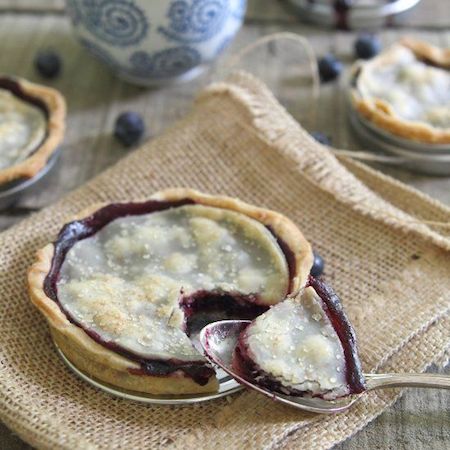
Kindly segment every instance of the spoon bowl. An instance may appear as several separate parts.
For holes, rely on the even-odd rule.
[[[348,397],[341,399],[331,401],[318,398],[302,397],[290,396],[273,392],[248,381],[235,372],[232,366],[232,356],[239,335],[251,321],[246,320],[225,320],[209,324],[202,329],[200,333],[200,343],[206,355],[212,362],[220,367],[241,384],[262,394],[274,400],[302,410],[318,413],[337,413],[347,410],[357,399],[357,397]]]
[[[353,405],[363,394],[355,395],[333,400],[325,400],[320,398],[291,396],[271,391],[243,378],[235,372],[232,366],[232,359],[239,335],[251,321],[245,320],[224,320],[211,323],[204,327],[200,333],[200,343],[207,357],[215,364],[220,367],[242,385],[258,392],[274,400],[301,410],[317,413],[337,413],[345,411]],[[431,374],[419,374],[407,373],[405,374],[364,374],[368,390],[398,387],[420,387],[450,389],[450,376]]]

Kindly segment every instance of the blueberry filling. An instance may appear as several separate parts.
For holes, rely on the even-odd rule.
[[[0,89],[4,89],[10,91],[14,96],[27,102],[37,107],[42,110],[48,119],[49,112],[46,104],[40,99],[29,94],[24,91],[19,82],[13,79],[5,77],[0,77]]]
[[[253,320],[253,319],[267,310],[269,307],[259,303],[259,296],[247,295],[243,295],[238,293],[198,291],[188,296],[182,296],[180,300],[180,306],[183,311],[185,318],[185,330],[188,336],[200,330],[206,325],[214,320],[235,319]]]
[[[343,347],[346,364],[346,375],[348,385],[352,394],[363,392],[365,389],[365,382],[358,353],[355,333],[342,306],[341,300],[335,292],[326,284],[322,281],[309,276],[308,285],[312,287],[322,300],[325,312],[338,336]]]

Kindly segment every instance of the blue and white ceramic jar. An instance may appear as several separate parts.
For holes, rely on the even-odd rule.
[[[82,44],[86,47],[99,59],[108,65],[121,77],[133,83],[144,85],[154,85],[191,79],[200,73],[204,67],[221,53],[230,43],[242,24],[246,8],[246,0],[67,0],[67,8],[77,35]]]

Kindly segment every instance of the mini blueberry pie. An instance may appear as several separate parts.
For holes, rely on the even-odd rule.
[[[430,144],[450,144],[450,49],[442,49],[411,38],[405,38],[378,56],[366,62],[357,62],[352,77],[352,101],[357,111],[376,126],[390,133],[407,139]]]
[[[0,76],[0,185],[22,178],[30,178],[37,174],[45,165],[48,159],[55,150],[63,138],[65,119],[65,103],[63,97],[54,89],[32,83],[23,79]]]
[[[212,318],[238,317],[252,320],[289,295],[293,295],[305,285],[311,268],[313,257],[310,245],[292,222],[281,214],[244,203],[236,199],[220,196],[211,196],[187,189],[172,189],[157,193],[146,202],[116,203],[93,207],[62,228],[55,242],[40,250],[28,276],[30,296],[33,302],[48,320],[53,338],[63,352],[78,368],[103,381],[125,389],[156,394],[176,394],[212,392],[219,388],[214,369],[189,339],[199,323]]]
[[[339,299],[330,288],[320,281],[310,277],[308,285],[301,295],[295,298],[289,298],[279,303],[258,317],[241,332],[233,357],[233,369],[244,378],[270,390],[288,395],[318,397],[331,400],[365,391],[365,383],[358,357],[354,332],[343,310]]]

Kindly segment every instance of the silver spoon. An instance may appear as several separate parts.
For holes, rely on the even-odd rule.
[[[241,384],[273,399],[293,407],[303,410],[318,413],[335,413],[345,411],[359,399],[361,394],[355,395],[332,401],[318,398],[296,397],[273,392],[250,382],[236,374],[232,367],[232,355],[240,333],[250,321],[246,320],[224,320],[208,324],[200,331],[200,343],[207,357],[235,379]],[[450,376],[431,374],[420,374],[407,373],[403,374],[364,374],[368,390],[384,388],[405,387],[417,387],[450,389]]]

